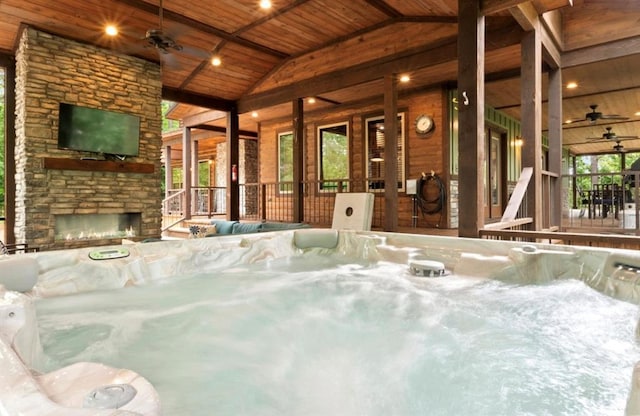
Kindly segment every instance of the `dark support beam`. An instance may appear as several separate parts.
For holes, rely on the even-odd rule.
[[[228,220],[240,220],[239,166],[239,119],[237,111],[233,110],[228,112],[227,119],[227,138],[226,142],[227,154],[227,185],[226,190],[227,214],[226,216]]]
[[[5,55],[0,55],[0,66],[4,67],[5,71],[5,86],[4,90],[5,108],[5,125],[0,128],[5,128],[5,147],[4,151],[5,159],[5,171],[4,184],[5,194],[4,198],[5,206],[5,235],[0,237],[6,244],[15,244],[16,242],[14,227],[15,225],[15,200],[16,196],[15,175],[16,171],[15,152],[15,144],[16,140],[15,123],[15,60],[13,56]]]
[[[533,167],[533,174],[529,183],[525,197],[526,205],[528,209],[527,216],[533,218],[533,230],[541,230],[543,225],[542,184],[542,104],[541,96],[542,84],[542,43],[539,29],[527,33],[522,42],[521,79],[521,90],[522,118],[521,123],[523,140],[522,155],[522,167]]]
[[[177,89],[165,86],[162,86],[162,98],[165,100],[187,104],[228,112],[235,108],[235,102],[221,98],[192,93]]]
[[[192,155],[191,148],[191,128],[183,128],[182,153],[182,164],[183,172],[182,171],[183,180],[184,200],[183,215],[185,219],[191,219],[191,189],[192,185],[191,178]]]
[[[458,66],[459,150],[459,176],[458,193],[459,219],[458,236],[463,237],[479,238],[479,229],[484,228],[484,210],[485,200],[483,192],[484,188],[483,170],[486,158],[484,147],[484,114],[485,88],[484,84],[485,50],[485,17],[481,14],[479,1],[458,0],[459,15],[458,54]]]
[[[304,103],[302,97],[292,101],[293,148],[293,222],[304,222],[304,192],[303,188],[304,184],[304,123]]]
[[[548,161],[549,165],[548,170],[558,176],[551,178],[551,200],[552,204],[550,211],[551,215],[550,222],[551,226],[561,226],[562,200],[563,202],[561,174],[562,176],[562,125],[563,121],[562,102],[562,93],[563,89],[562,78],[562,71],[559,69],[554,69],[549,72],[548,94],[549,98],[548,115],[548,136],[549,142]]]
[[[397,101],[398,95],[396,74],[389,74],[384,77],[384,137],[385,141],[384,146],[384,191],[385,210],[384,221],[384,231],[391,232],[397,231],[398,225],[398,141]]]
[[[207,125],[201,124],[203,125],[196,125],[191,128],[197,129],[217,132],[222,133],[226,133],[228,128],[224,127]],[[243,137],[258,138],[258,133],[254,131],[242,130],[238,130],[238,136]]]

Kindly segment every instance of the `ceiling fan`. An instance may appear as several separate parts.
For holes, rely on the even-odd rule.
[[[154,28],[147,30],[143,39],[147,41],[148,44],[156,49],[163,54],[169,54],[171,50],[180,51],[183,49],[182,45],[178,44],[173,38],[164,32],[163,27],[163,0],[160,0],[159,5],[159,28]]]
[[[604,114],[596,110],[599,105],[593,104],[590,107],[592,111],[585,114],[584,118],[576,119],[572,119],[565,122],[565,124],[575,123],[585,121],[589,121],[590,123],[594,123],[598,120],[602,119],[611,120],[628,120],[628,117],[626,117],[614,114]]]
[[[606,127],[606,132],[601,135],[603,136],[597,137],[591,137],[586,139],[589,140],[609,140],[630,139],[637,139],[640,137],[636,136],[618,136],[614,131],[613,133],[612,127]]]
[[[613,149],[617,152],[621,152],[619,153],[625,152],[624,147],[619,140],[618,140],[614,146],[613,145]]]

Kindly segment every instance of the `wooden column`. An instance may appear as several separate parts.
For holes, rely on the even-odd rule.
[[[483,172],[486,157],[484,147],[484,81],[485,19],[481,13],[479,0],[458,0],[459,15],[458,34],[458,61],[459,157],[459,182],[458,186],[459,222],[458,233],[460,237],[479,238],[479,230],[484,227],[484,206],[485,202]]]
[[[15,129],[15,78],[16,74],[15,69],[15,61],[14,57],[2,54],[0,57],[0,63],[5,69],[5,125],[0,127],[5,129],[5,176],[4,180],[5,188],[5,235],[0,237],[7,244],[16,244],[15,231],[15,205],[16,191],[15,178],[16,170],[15,151],[14,153],[16,136]]]
[[[170,197],[170,190],[173,189],[172,163],[171,146],[167,145],[169,146],[165,146],[165,153],[164,151],[165,156],[164,160],[165,166],[165,198]]]
[[[227,113],[227,134],[226,138],[227,158],[227,166],[226,207],[228,220],[240,220],[240,203],[239,180],[239,118],[237,110],[233,109]]]
[[[549,71],[548,102],[548,127],[549,149],[548,156],[549,166],[548,170],[557,175],[556,179],[552,178],[551,189],[551,210],[550,226],[560,226],[561,222],[563,207],[563,203],[566,199],[562,194],[562,182],[561,178],[562,172],[562,122],[563,118],[562,107],[562,90],[563,86],[561,69],[557,68]]]
[[[191,195],[191,201],[192,212],[196,213],[200,212],[198,203],[199,197],[199,191],[193,188],[197,188],[199,185],[199,144],[198,140],[192,140],[191,145],[191,163],[190,167],[191,175],[191,186],[193,191]]]
[[[191,168],[191,175],[192,177],[191,181],[192,187],[199,187],[199,140],[192,140],[191,151],[192,155],[191,159],[192,163]]]
[[[523,143],[522,152],[523,167],[533,167],[533,173],[525,197],[527,212],[527,216],[533,218],[533,230],[542,230],[543,209],[542,202],[542,165],[541,114],[542,102],[541,97],[542,75],[542,47],[538,22],[537,27],[524,36],[521,46],[521,120]]]
[[[397,78],[395,74],[391,74],[384,77],[384,137],[385,141],[384,146],[384,201],[385,199],[384,231],[391,232],[397,231],[398,221],[398,154],[397,90]]]
[[[191,219],[191,190],[192,186],[191,179],[192,178],[191,171],[191,130],[188,126],[183,129],[183,149],[182,154],[183,182],[184,198],[183,215],[185,219]]]
[[[304,165],[304,110],[303,99],[299,98],[292,101],[293,133],[293,222],[303,222],[304,220]]]

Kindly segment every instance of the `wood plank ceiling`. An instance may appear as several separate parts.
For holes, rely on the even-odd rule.
[[[385,73],[407,73],[412,79],[401,87],[400,94],[443,83],[456,85],[457,0],[274,0],[272,9],[260,9],[258,0],[106,0],[0,0],[0,51],[12,55],[22,26],[30,25],[47,32],[160,63],[166,96],[195,105],[176,110],[177,115],[187,115],[210,108],[224,109],[236,104],[241,112],[241,130],[256,131],[259,120],[289,116],[293,98],[318,97],[314,106],[306,105],[306,111],[376,99],[381,101],[382,78]],[[514,17],[521,8],[532,8],[549,22],[560,22],[562,34],[556,47],[562,52],[563,80],[578,82],[578,88],[564,91],[563,118],[584,118],[593,103],[604,115],[617,114],[629,119],[565,124],[563,144],[578,154],[610,151],[616,140],[586,140],[592,137],[601,137],[608,125],[619,136],[640,136],[640,2],[624,0],[574,0],[570,6],[570,0],[485,0],[483,6],[487,13],[486,102],[519,119],[520,114],[519,43],[524,32]],[[183,48],[179,50],[168,48],[167,53],[150,45],[145,38],[148,29],[160,29]],[[109,23],[117,25],[120,32],[115,38],[104,35],[104,26]],[[624,139],[626,149],[640,148],[640,140]],[[221,59],[221,66],[214,66],[209,62],[215,56]]]

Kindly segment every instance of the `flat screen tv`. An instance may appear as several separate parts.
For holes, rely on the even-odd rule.
[[[140,117],[134,115],[68,104],[60,102],[59,114],[58,148],[122,156],[137,156],[139,152]]]

